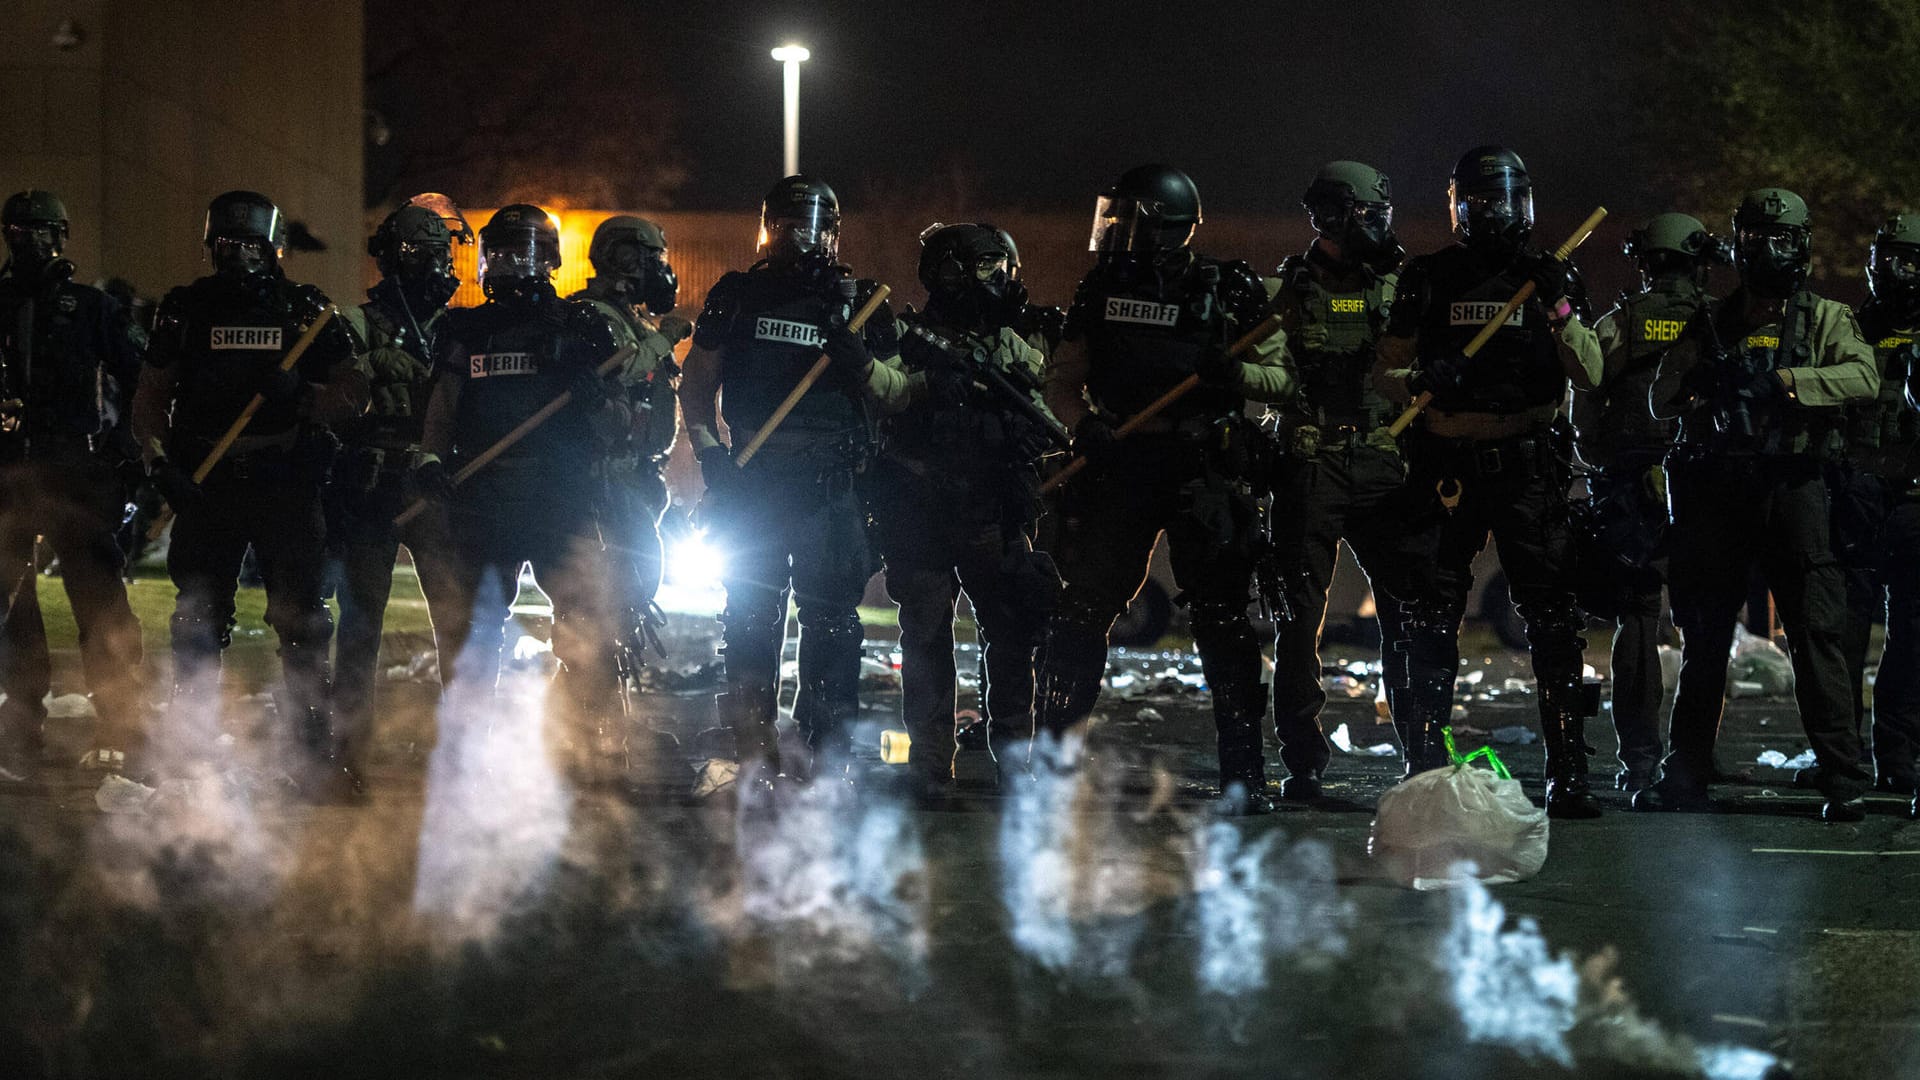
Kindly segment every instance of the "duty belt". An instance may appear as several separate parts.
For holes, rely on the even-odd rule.
[[[1453,439],[1429,436],[1428,444],[1417,452],[1422,456],[1431,456],[1445,467],[1445,471],[1457,471],[1480,477],[1490,477],[1511,474],[1527,475],[1531,469],[1553,459],[1554,451],[1546,431],[1528,433],[1499,440]]]

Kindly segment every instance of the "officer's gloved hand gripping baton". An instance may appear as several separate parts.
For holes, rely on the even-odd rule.
[[[1462,350],[1462,355],[1470,359],[1487,344],[1490,339],[1507,321],[1536,291],[1536,284],[1530,280],[1523,283],[1514,295]],[[1589,237],[1607,213],[1605,207],[1597,207],[1573,235],[1553,252],[1555,258],[1564,261]],[[1432,392],[1424,390],[1389,427],[1387,432],[1394,437],[1400,435],[1433,400]]]
[[[734,459],[735,467],[744,467],[759,451],[774,431],[778,428],[830,365],[832,359],[823,353],[792,390],[779,404],[767,421]],[[850,319],[846,327],[849,332],[858,334],[890,293],[890,286],[882,284],[877,286],[873,295]]]
[[[1194,374],[1186,377],[1158,398],[1118,426],[1113,432],[1116,439],[1125,439],[1201,383],[1200,375]],[[1282,326],[1279,314],[1269,316],[1232,344],[1228,351],[1229,356],[1239,356],[1263,342]],[[1086,457],[1078,457],[1071,460],[1057,473],[1042,484],[1039,490],[1042,494],[1050,492],[1068,481],[1087,465]]]
[[[216,443],[191,476],[194,484],[202,484],[230,449],[266,400],[261,393],[255,393],[235,420]],[[336,306],[329,304],[299,337],[278,364],[278,370],[285,372],[292,369],[338,311]],[[169,506],[154,522],[149,530],[149,540],[158,539],[172,519],[173,508]]]
[[[450,479],[455,487],[463,483],[572,402],[575,394],[568,389],[528,417],[493,444],[462,466]],[[604,378],[616,373],[638,350],[635,346],[627,346],[616,351],[594,369],[597,376]],[[395,526],[404,525],[426,509],[429,500],[419,499],[393,519]]]

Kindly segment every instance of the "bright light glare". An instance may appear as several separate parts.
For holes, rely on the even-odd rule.
[[[789,44],[774,48],[771,52],[772,58],[783,63],[790,63],[804,62],[810,58],[810,52],[806,47],[796,44]]]
[[[666,576],[677,584],[690,586],[717,587],[725,574],[725,557],[719,548],[709,541],[704,531],[695,531],[677,540],[668,556]]]

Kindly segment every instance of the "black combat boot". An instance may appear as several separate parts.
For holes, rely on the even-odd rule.
[[[1601,809],[1592,801],[1588,776],[1588,749],[1584,740],[1584,718],[1580,713],[1577,694],[1542,686],[1541,713],[1546,745],[1546,809],[1549,817],[1564,820],[1592,819],[1601,816]]]
[[[1266,692],[1256,680],[1251,686],[1229,683],[1213,687],[1221,793],[1227,812],[1237,815],[1260,815],[1272,812],[1275,806],[1267,789],[1262,728],[1265,716]]]

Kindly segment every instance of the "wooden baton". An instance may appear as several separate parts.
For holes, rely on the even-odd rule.
[[[1189,375],[1115,429],[1115,439],[1123,439],[1131,435],[1201,383],[1199,375]],[[1280,328],[1281,322],[1280,316],[1276,314],[1268,317],[1232,344],[1228,356],[1239,356],[1264,341]],[[1041,485],[1039,492],[1045,495],[1065,483],[1086,467],[1086,457],[1076,457]]]
[[[192,474],[194,484],[202,484],[234,444],[264,403],[264,396],[256,392],[250,399],[236,419],[216,442],[205,458]],[[337,307],[329,304],[295,342],[277,365],[279,372],[290,371],[316,339],[321,331],[337,313]],[[157,540],[171,522],[174,508],[169,506],[155,518],[148,531],[148,540]]]
[[[830,365],[832,359],[823,353],[792,390],[779,404],[768,419],[734,460],[736,467],[744,467],[759,451],[774,431],[778,428]],[[882,284],[876,287],[875,293],[854,315],[847,325],[848,331],[858,333],[890,294],[890,286]]]
[[[457,487],[500,456],[572,402],[574,395],[572,390],[566,390],[536,411],[486,449],[462,466],[452,477],[452,484]],[[637,352],[636,346],[626,346],[615,352],[595,367],[595,374],[602,379],[612,374]],[[404,525],[426,509],[429,500],[418,499],[393,519],[394,526]]]
[[[1470,359],[1488,343],[1492,337],[1507,321],[1536,291],[1536,284],[1530,280],[1523,283],[1514,295],[1492,319],[1488,321],[1462,351],[1463,356]],[[1598,206],[1574,234],[1553,253],[1556,258],[1564,261],[1585,241],[1607,215],[1607,209]],[[1433,393],[1424,390],[1388,428],[1389,435],[1398,437],[1432,401]]]

